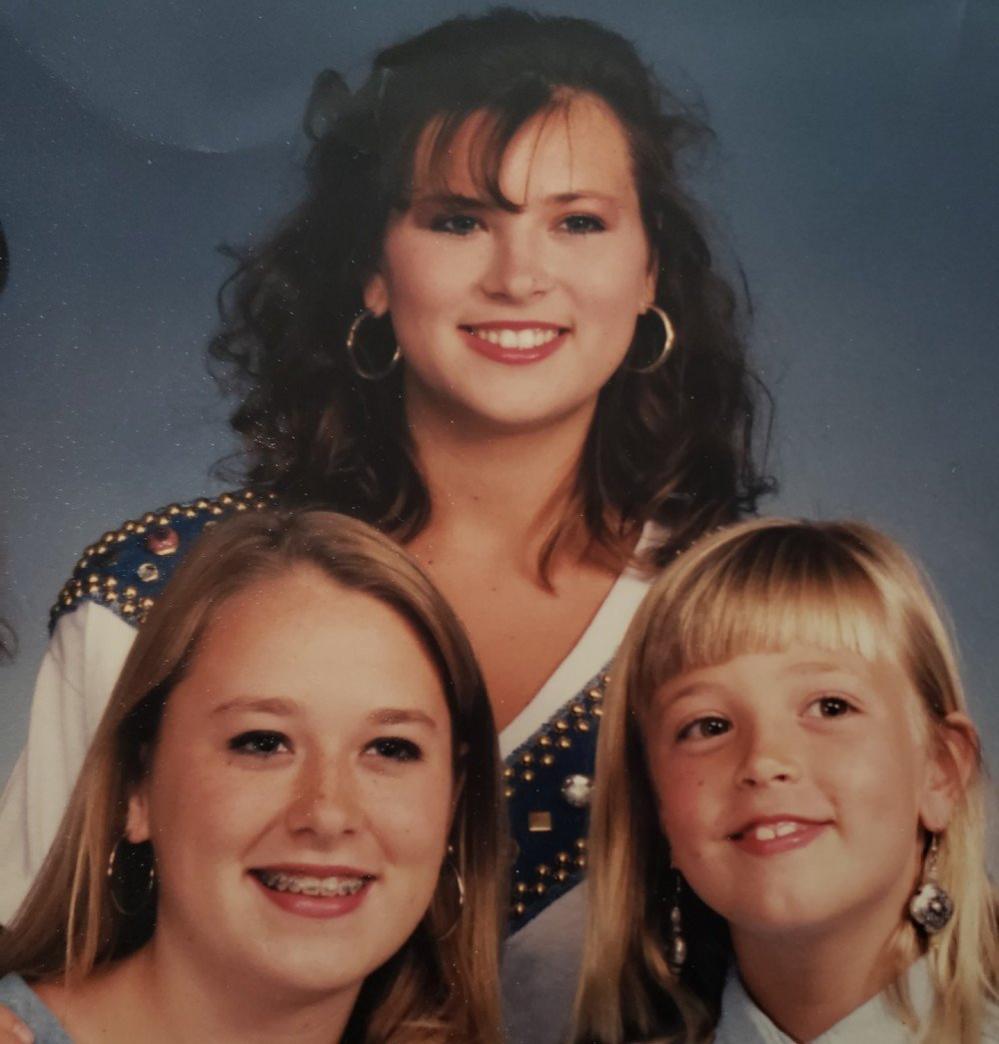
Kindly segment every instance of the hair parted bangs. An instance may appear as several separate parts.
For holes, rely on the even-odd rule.
[[[535,118],[540,120],[535,141],[536,149],[551,119],[564,119],[571,140],[571,105],[584,94],[531,79],[512,86],[495,107],[450,110],[430,119],[411,153],[406,189],[396,202],[397,209],[407,209],[416,197],[428,193],[444,196],[468,196],[464,177],[474,190],[475,199],[509,212],[517,212],[521,205],[507,196],[501,188],[501,172],[507,150],[518,133]]]

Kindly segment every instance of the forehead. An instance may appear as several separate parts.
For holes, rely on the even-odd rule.
[[[470,115],[451,133],[441,120],[430,124],[420,136],[413,160],[413,195],[444,191],[460,195],[482,196],[484,187],[496,183],[504,200],[517,207],[525,206],[535,198],[590,191],[609,194],[630,201],[637,200],[630,143],[623,125],[607,104],[591,94],[561,96],[519,126],[503,149],[498,148],[499,118],[481,110]]]
[[[402,615],[373,596],[341,586],[314,567],[300,566],[274,577],[258,580],[225,600],[214,611],[197,646],[189,670],[168,703],[200,705],[205,709],[236,694],[287,698],[314,710],[343,712],[351,708],[367,714],[375,705],[414,706],[447,717],[447,707],[436,666],[412,625]]]

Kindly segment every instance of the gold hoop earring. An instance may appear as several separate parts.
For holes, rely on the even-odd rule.
[[[462,876],[453,858],[449,857],[442,866],[442,870],[448,867],[452,870],[457,888],[458,902],[457,901],[458,910],[457,915],[446,931],[436,937],[438,943],[443,941],[453,934],[461,920],[465,904],[465,888]]]
[[[130,844],[124,834],[113,846],[108,859],[106,870],[109,894],[113,905],[122,916],[131,917],[137,915],[146,907],[153,892],[155,884],[155,864],[149,843]],[[118,864],[119,848],[124,843],[129,843],[131,849],[140,849],[144,844],[149,847],[149,864],[144,887],[139,894],[134,882],[125,881],[122,874],[114,875]],[[134,901],[138,892],[138,903],[130,906],[120,898],[118,892],[124,888],[129,899]]]
[[[650,304],[642,315],[653,313],[659,318],[664,330],[664,339],[663,344],[656,358],[647,366],[630,368],[630,372],[641,375],[649,374],[657,370],[665,361],[674,346],[676,338],[675,329],[667,313],[661,308],[654,304]]]
[[[353,370],[360,378],[370,381],[378,381],[384,379],[394,370],[402,355],[400,346],[396,344],[393,354],[386,365],[377,370],[368,370],[361,365],[357,352],[357,339],[359,329],[366,320],[376,318],[371,310],[364,308],[353,320],[348,330],[345,343],[345,348]]]

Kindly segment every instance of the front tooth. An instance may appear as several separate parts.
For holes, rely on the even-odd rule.
[[[529,329],[519,331],[517,338],[517,347],[521,349],[535,348],[538,342],[537,336],[537,332]]]
[[[776,831],[777,837],[784,837],[796,832],[798,828],[796,824],[792,823],[782,823],[777,826]]]
[[[769,826],[761,826],[756,828],[755,834],[756,840],[765,841],[774,840],[777,835],[775,829]]]
[[[502,348],[513,349],[519,347],[519,335],[517,331],[509,330],[503,330],[499,332],[499,343]]]

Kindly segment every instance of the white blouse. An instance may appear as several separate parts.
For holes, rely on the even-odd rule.
[[[828,1030],[812,1040],[809,1044],[914,1044],[922,1039],[918,1029],[907,1026],[885,994],[881,993],[854,1010]],[[714,1039],[714,1044],[795,1044],[794,1039],[779,1029],[748,995],[734,967],[729,973],[722,997],[721,1016]],[[924,958],[914,963],[907,973],[906,985],[915,1015],[922,1023],[932,1012],[934,991],[928,962]],[[981,1038],[983,1042],[999,1042],[999,1028],[994,1018],[989,1017]]]

